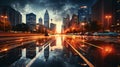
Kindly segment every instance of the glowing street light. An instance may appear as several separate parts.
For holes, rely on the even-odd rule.
[[[86,23],[81,23],[82,26],[86,25],[84,24]]]
[[[108,55],[109,55],[109,54],[114,52],[114,50],[112,46],[103,46],[102,49],[102,56],[104,57]]]
[[[106,15],[105,17],[107,20],[108,25],[107,27],[109,30],[110,25],[109,27],[110,23],[110,19],[113,17],[110,15]]]

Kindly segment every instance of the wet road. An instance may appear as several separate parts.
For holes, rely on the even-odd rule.
[[[102,37],[98,36],[88,36],[72,35],[74,36],[68,35],[56,35],[52,36],[46,36],[48,37],[42,36],[31,36],[17,37],[11,38],[13,37],[4,38],[0,39],[0,60],[0,67],[119,67],[120,65],[120,41],[119,37],[110,37],[106,36]]]

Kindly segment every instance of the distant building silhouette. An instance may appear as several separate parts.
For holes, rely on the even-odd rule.
[[[22,17],[21,13],[12,8],[13,7],[7,6],[0,6],[0,20],[2,20],[2,16],[7,16],[6,21],[9,21],[11,26],[13,27],[14,26],[18,24],[21,24],[22,22]]]
[[[49,14],[47,10],[46,11],[44,15],[44,26],[47,28],[49,28]]]
[[[56,29],[56,24],[52,23],[50,23],[50,30],[55,31]]]
[[[42,18],[39,18],[39,24],[43,25],[43,23]]]
[[[30,14],[26,14],[26,24],[29,26],[30,30],[30,31],[34,31],[36,26],[36,15],[32,13],[28,13]]]
[[[67,16],[63,18],[63,25],[64,29],[67,29],[69,27],[70,23],[70,15],[68,13]]]

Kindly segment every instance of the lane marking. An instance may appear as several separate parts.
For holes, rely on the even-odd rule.
[[[41,50],[26,66],[26,67],[30,67],[40,55],[44,51],[44,49],[46,49],[49,45],[50,44],[55,41],[54,40],[52,40],[46,43],[42,47],[44,47],[44,49]],[[47,46],[46,46],[47,45]],[[45,46],[45,47],[44,46]]]
[[[66,41],[72,48],[84,61],[90,66],[88,67],[94,67],[94,65],[89,61],[78,51],[68,42]]]
[[[82,42],[87,44],[93,46],[100,49],[104,49],[102,47],[98,46],[95,45],[87,42]]]

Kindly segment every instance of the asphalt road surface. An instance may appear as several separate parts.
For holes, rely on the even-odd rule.
[[[8,36],[0,38],[0,67],[120,67],[120,41],[119,37],[100,36],[90,36],[72,35],[59,35],[41,36],[37,35],[31,36],[33,35],[26,36],[20,35],[22,36],[18,36],[10,37]]]

